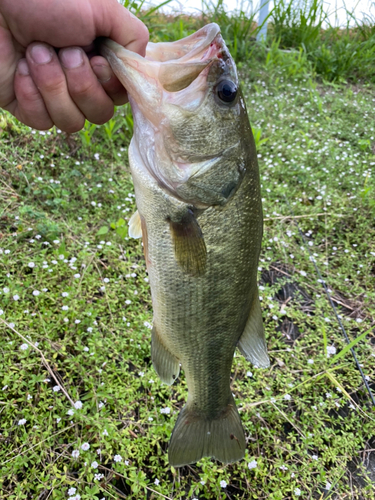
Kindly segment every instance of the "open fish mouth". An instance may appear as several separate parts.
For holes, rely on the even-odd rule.
[[[215,58],[221,58],[221,52],[225,46],[221,38],[219,25],[211,23],[190,36],[176,42],[160,43],[149,43],[144,58],[109,39],[101,39],[99,47],[101,54],[107,58],[116,75],[127,90],[131,98],[137,101],[160,98],[163,91],[170,92],[177,92],[188,87]]]
[[[207,206],[226,203],[235,190],[232,186],[239,186],[242,176],[243,164],[241,139],[228,132],[238,121],[241,110],[238,88],[238,79],[234,63],[221,35],[219,26],[213,22],[193,34],[176,42],[162,43],[148,43],[145,58],[128,50],[111,40],[103,39],[100,43],[100,52],[109,62],[115,74],[127,90],[134,117],[133,149],[137,149],[143,165],[161,187],[182,201],[201,206]]]

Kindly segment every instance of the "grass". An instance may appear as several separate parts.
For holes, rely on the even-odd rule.
[[[67,137],[57,130],[34,132],[3,112],[0,116],[1,161],[0,172],[0,340],[0,499],[118,499],[122,498],[229,499],[267,498],[272,500],[374,498],[373,455],[375,414],[308,255],[308,245],[328,285],[351,340],[361,338],[354,347],[373,391],[375,372],[375,177],[375,89],[372,84],[340,85],[314,79],[314,69],[303,51],[281,52],[277,45],[240,68],[245,98],[258,145],[264,208],[265,232],[259,270],[260,290],[271,365],[270,370],[254,370],[238,352],[233,363],[232,386],[248,440],[245,460],[227,467],[206,458],[193,466],[176,469],[168,467],[166,447],[178,412],[186,400],[187,390],[183,372],[172,388],[162,385],[152,367],[150,353],[151,302],[141,242],[127,238],[127,221],[135,209],[132,184],[127,165],[127,148],[133,129],[128,107],[118,109],[114,119],[99,128],[87,123],[82,133]],[[307,243],[300,241],[296,221],[305,235]],[[183,34],[190,29],[181,23]]]
[[[258,13],[251,2],[242,2],[237,10],[230,14],[225,11],[222,0],[208,0],[202,2],[202,11],[195,15],[172,15],[166,16],[155,10],[143,12],[144,19],[147,23],[154,39],[158,41],[168,41],[177,39],[190,34],[209,22],[215,22],[220,25],[224,39],[237,63],[252,63],[260,58],[265,61],[269,50],[277,51],[289,50],[296,51],[295,57],[301,54],[306,63],[304,72],[312,70],[319,80],[340,83],[375,82],[375,3],[362,21],[355,20],[350,10],[346,11],[346,25],[342,27],[333,26],[329,22],[327,7],[323,0],[281,0],[277,2],[269,15],[267,42],[263,46],[254,42],[258,29],[257,23]]]

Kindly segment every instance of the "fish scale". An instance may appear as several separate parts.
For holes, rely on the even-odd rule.
[[[137,212],[130,220],[129,234],[143,239],[154,313],[151,346],[153,366],[164,383],[172,384],[177,377],[181,366],[187,381],[188,395],[186,404],[179,414],[169,445],[169,464],[176,466],[192,463],[207,455],[227,463],[242,459],[247,444],[230,386],[231,367],[236,346],[257,367],[269,366],[257,286],[257,270],[263,225],[259,175],[255,146],[234,63],[220,35],[218,25],[210,24],[180,43],[162,44],[159,59],[157,43],[151,46],[152,59],[145,59],[124,49],[111,41],[103,42],[102,53],[106,56],[117,76],[127,89],[134,114],[134,135],[129,148],[129,161],[135,189]],[[225,88],[225,96],[219,89]]]

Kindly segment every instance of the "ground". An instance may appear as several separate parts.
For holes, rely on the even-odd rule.
[[[227,467],[205,458],[196,465],[175,470],[168,465],[166,447],[178,413],[186,400],[187,390],[183,372],[171,388],[160,383],[150,361],[151,300],[141,243],[127,238],[127,222],[135,208],[132,182],[128,171],[127,150],[133,126],[128,108],[120,108],[109,124],[96,128],[87,123],[83,132],[69,137],[57,130],[35,132],[4,113],[0,114],[0,267],[0,362],[0,497],[6,499],[94,499],[143,498],[316,499],[375,498],[374,427],[375,412],[333,311],[313,264],[316,262],[351,342],[361,336],[354,348],[369,386],[375,394],[375,341],[374,326],[375,306],[375,87],[363,84],[355,86],[321,83],[288,64],[257,69],[241,65],[242,84],[258,148],[264,209],[265,231],[259,269],[260,292],[271,364],[268,370],[253,369],[238,352],[233,362],[232,387],[248,440],[245,460]]]

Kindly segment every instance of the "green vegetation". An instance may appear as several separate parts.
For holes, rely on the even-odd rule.
[[[264,204],[265,231],[259,273],[262,301],[271,366],[268,370],[253,369],[238,352],[233,362],[232,387],[249,442],[245,460],[228,466],[205,459],[195,465],[175,470],[168,465],[166,450],[175,419],[188,394],[183,372],[172,388],[161,384],[151,365],[150,352],[151,303],[141,242],[127,238],[127,222],[135,208],[132,184],[127,165],[127,148],[133,130],[129,107],[119,108],[111,122],[98,128],[88,123],[82,132],[69,137],[55,129],[48,132],[34,132],[5,113],[0,113],[0,352],[0,499],[75,499],[92,500],[129,498],[212,499],[313,499],[374,498],[373,452],[367,451],[375,448],[375,414],[307,251],[309,247],[328,285],[351,340],[359,339],[354,347],[374,393],[375,326],[375,88],[370,79],[350,85],[335,77],[336,84],[315,78],[317,70],[310,53],[303,48],[285,52],[280,31],[266,50],[255,51],[251,40],[237,54],[252,54],[250,64],[238,56],[244,93],[258,148]],[[187,17],[165,24],[156,12],[148,18],[156,40],[178,38],[195,29]],[[305,235],[306,243],[300,241],[296,221]],[[351,38],[362,36],[359,28]]]

